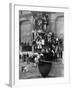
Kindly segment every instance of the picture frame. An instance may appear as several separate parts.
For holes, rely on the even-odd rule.
[[[46,85],[51,84],[55,84],[60,83],[58,84],[68,83],[70,80],[69,72],[70,73],[69,69],[70,71],[69,66],[69,50],[68,46],[69,48],[69,42],[68,44],[69,38],[67,37],[68,33],[69,23],[68,25],[69,19],[69,8],[67,7],[56,7],[44,6],[26,5],[20,4],[10,3],[9,8],[10,17],[9,18],[10,22],[9,27],[10,31],[9,29],[10,32],[9,33],[10,41],[9,39],[10,49],[10,59],[9,66],[10,64],[9,69],[10,67],[9,74],[9,83],[11,87],[16,86],[30,86],[34,85],[32,86]],[[19,39],[20,41],[19,36],[19,12],[20,10],[33,11],[48,12],[63,12],[64,14],[64,53],[63,57],[64,61],[63,60],[64,66],[64,77],[50,78],[45,78],[35,79],[37,78],[31,79],[27,79],[29,80],[21,79],[20,81],[19,76]]]

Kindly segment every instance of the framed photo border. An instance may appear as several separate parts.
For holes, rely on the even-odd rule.
[[[26,5],[20,4],[10,3],[9,6],[9,23],[10,21],[9,28],[9,39],[10,37],[9,42],[9,51],[10,49],[9,53],[10,51],[9,59],[10,63],[9,61],[9,69],[10,67],[9,72],[9,83],[11,87],[16,86],[28,86],[32,85],[30,82],[34,80],[34,82],[37,82],[33,84],[36,85],[35,84],[39,85],[40,81],[44,80],[42,81],[45,82],[46,82],[49,84],[55,84],[60,83],[58,84],[65,83],[63,84],[68,83],[70,82],[70,59],[68,62],[68,66],[67,70],[69,71],[69,74],[67,71],[68,74],[68,75],[67,79],[63,82],[59,81],[61,82],[53,82],[57,79],[56,78],[49,78],[43,79],[44,78],[38,79],[32,79],[26,80],[22,79],[24,80],[20,80],[19,79],[18,77],[16,81],[16,73],[15,75],[16,71],[16,68],[15,70],[16,66],[15,53],[16,48],[15,50],[15,46],[16,43],[15,38],[15,33],[16,35],[15,31],[16,33],[15,28],[15,24],[16,26],[15,19],[16,21],[15,16],[15,8],[16,6],[20,6],[24,7],[22,6],[31,7],[35,7],[44,8],[42,7],[47,8],[54,8],[65,9],[67,12],[67,16],[66,16],[68,21],[70,20],[68,19],[69,13],[69,8],[67,7],[55,7],[51,6],[47,7],[49,6],[44,6],[30,5]],[[69,53],[70,55],[69,51],[70,51],[68,47],[67,51],[68,49],[68,53],[65,54],[68,54],[68,60],[70,58]],[[50,79],[53,81],[50,82],[48,82],[46,81],[49,80],[50,81]],[[68,24],[67,29],[69,26]],[[65,29],[64,32],[65,34]],[[66,34],[67,36],[67,31]],[[22,81],[22,83],[20,82]],[[43,84],[45,83],[41,83]],[[69,38],[68,39],[69,41]]]

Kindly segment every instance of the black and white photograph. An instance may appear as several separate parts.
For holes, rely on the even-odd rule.
[[[4,88],[8,90],[10,90],[10,88],[22,90],[49,90],[47,89],[54,90],[59,90],[57,89],[64,90],[72,90],[72,65],[72,0],[1,0],[0,7],[1,11],[0,18],[1,23],[0,26],[1,30],[0,35],[1,42],[0,47],[0,62],[0,90],[3,90]]]
[[[57,12],[41,11],[37,11],[23,10],[19,10],[19,78],[20,80],[24,79],[41,78],[53,78],[64,77],[64,57],[63,59],[64,51],[64,12]]]

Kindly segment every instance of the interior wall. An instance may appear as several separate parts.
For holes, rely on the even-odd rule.
[[[58,12],[54,13],[56,12],[52,12],[50,15],[50,29],[49,27],[50,31],[51,31],[57,34],[58,37],[59,35],[64,33],[64,13]]]
[[[56,32],[58,37],[62,37],[64,33],[64,17],[60,16],[58,18],[57,16],[56,23]]]
[[[19,14],[19,19],[21,23],[20,24],[20,41],[24,43],[28,43],[31,44],[32,42],[31,43],[32,38],[32,34],[33,26],[33,17],[31,12],[29,11],[20,11]]]
[[[30,42],[28,43],[31,44],[31,38],[32,40],[31,36],[32,38],[32,32],[31,34],[32,30],[33,27],[31,23],[27,21],[28,22],[23,22],[21,25],[21,42],[26,43]]]

